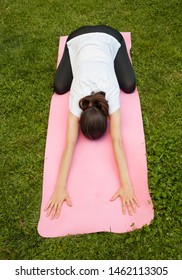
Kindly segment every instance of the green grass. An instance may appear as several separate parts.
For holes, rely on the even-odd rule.
[[[0,259],[182,259],[182,231],[181,152],[181,85],[182,75],[180,71],[181,59],[181,27],[180,0],[153,0],[117,0],[113,1],[103,0],[74,1],[50,0],[1,0],[1,28],[0,45],[1,73],[0,80],[1,128],[0,139],[1,143],[0,194],[1,207],[0,220],[1,231],[0,240]],[[52,239],[44,239],[37,234],[41,197],[44,153],[50,102],[53,89],[52,85],[56,67],[59,36],[68,34],[78,26],[87,25],[104,24],[109,25],[121,31],[132,31],[132,58],[137,78],[137,83],[140,95],[146,140],[147,151],[149,186],[155,210],[155,217],[150,226],[146,226],[140,230],[125,234],[99,233]]]

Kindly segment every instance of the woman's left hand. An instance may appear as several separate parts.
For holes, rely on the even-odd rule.
[[[140,207],[139,203],[133,192],[133,191],[132,187],[128,186],[123,186],[117,191],[111,199],[111,201],[113,201],[120,197],[122,202],[122,210],[123,214],[126,214],[126,207],[128,210],[129,215],[134,215],[132,214],[136,213],[136,206],[139,207]]]

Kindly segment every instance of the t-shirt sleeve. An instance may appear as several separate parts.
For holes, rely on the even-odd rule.
[[[115,58],[117,53],[119,48],[120,48],[121,45],[114,37],[110,36],[110,42],[109,46],[110,52],[114,61]]]
[[[79,106],[79,100],[75,98],[70,94],[69,101],[69,111],[79,118],[80,118],[82,110]]]

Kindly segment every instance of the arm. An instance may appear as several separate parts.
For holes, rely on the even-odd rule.
[[[69,173],[70,168],[75,147],[77,141],[79,128],[79,121],[78,117],[77,117],[70,112],[69,111],[67,123],[67,128],[65,145],[60,164],[57,181],[54,191],[49,201],[44,210],[47,211],[47,216],[51,215],[51,219],[58,218],[60,214],[62,203],[63,205],[63,203],[65,199],[68,205],[68,206],[72,206],[71,201],[66,189],[67,178]]]
[[[139,204],[133,192],[133,190],[129,175],[127,164],[126,160],[123,146],[121,136],[121,122],[120,109],[117,110],[117,111],[113,113],[110,117],[110,131],[112,142],[115,157],[119,172],[121,185],[122,185],[112,198],[112,201],[116,199],[116,198],[120,196],[122,200],[122,206],[123,214],[127,213],[126,212],[126,206],[127,206],[129,214],[132,215],[136,210],[135,206],[137,205],[139,208]]]

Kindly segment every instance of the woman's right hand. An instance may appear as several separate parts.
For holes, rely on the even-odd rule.
[[[44,209],[44,211],[47,211],[47,215],[45,216],[49,217],[50,216],[52,220],[55,218],[57,218],[58,219],[60,215],[62,205],[65,200],[66,200],[68,206],[72,206],[72,204],[68,193],[66,189],[67,188],[61,188],[57,187],[53,193],[46,206]]]

